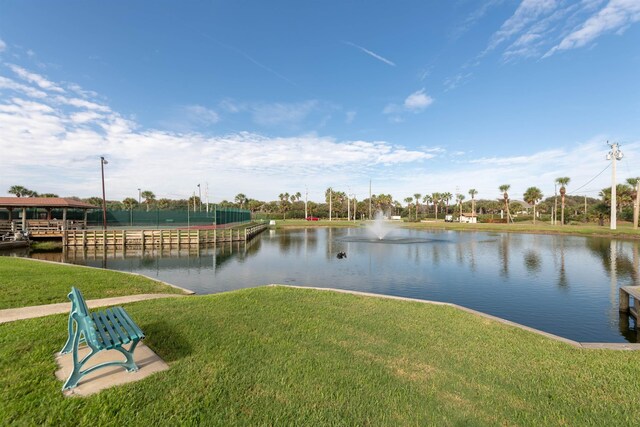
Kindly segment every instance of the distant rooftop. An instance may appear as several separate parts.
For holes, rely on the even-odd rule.
[[[0,197],[0,208],[64,208],[87,209],[99,209],[99,207],[74,199],[68,198],[50,197]]]

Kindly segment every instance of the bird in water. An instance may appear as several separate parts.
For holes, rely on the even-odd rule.
[[[340,259],[347,258],[347,254],[344,252],[340,252],[337,254],[337,258]]]

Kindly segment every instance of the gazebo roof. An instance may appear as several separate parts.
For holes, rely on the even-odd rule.
[[[0,197],[0,208],[43,208],[47,209],[54,208],[91,209],[99,209],[99,207],[74,199],[68,198],[50,197]]]

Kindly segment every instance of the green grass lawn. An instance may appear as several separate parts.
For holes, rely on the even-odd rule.
[[[171,365],[171,369],[135,383],[109,389],[88,398],[64,398],[54,374],[56,367],[53,355],[66,340],[66,315],[0,324],[0,420],[7,425],[118,425],[131,422],[135,425],[528,425],[634,425],[640,417],[640,407],[635,400],[640,391],[640,353],[605,350],[583,350],[449,307],[329,292],[278,287],[264,287],[214,295],[127,304],[127,310],[146,333],[146,343]]]
[[[437,221],[431,220],[427,222],[409,222],[395,221],[386,223],[393,226],[427,230],[432,229],[443,230],[470,231],[510,232],[525,233],[564,234],[585,235],[635,239],[640,238],[640,229],[633,229],[632,223],[624,222],[618,223],[616,230],[610,230],[608,225],[602,226],[593,223],[574,225],[555,226],[539,221],[535,224],[530,221],[507,224],[493,223],[466,224],[455,222],[448,223],[441,219]],[[276,228],[324,227],[357,227],[366,226],[367,221],[355,221],[333,220],[309,221],[292,219],[284,221],[280,220],[276,222]]]
[[[69,292],[72,286],[77,286],[82,290],[86,299],[102,298],[145,293],[170,293],[183,294],[180,290],[141,276],[104,270],[87,268],[69,265],[59,265],[12,257],[0,257],[0,309],[65,302],[69,301],[66,296]]]

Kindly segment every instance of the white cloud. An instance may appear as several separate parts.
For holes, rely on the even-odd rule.
[[[426,94],[424,88],[411,94],[406,98],[404,102],[404,106],[407,110],[415,112],[423,110],[434,102],[433,98]]]
[[[0,41],[0,53],[6,50],[6,44],[1,38]]]
[[[371,170],[382,170],[414,166],[433,157],[434,153],[403,148],[386,141],[340,140],[331,137],[306,134],[289,137],[270,137],[248,132],[239,132],[226,135],[210,135],[197,132],[184,133],[145,129],[95,100],[61,96],[29,97],[29,93],[38,94],[15,85],[9,79],[1,81],[19,96],[0,98],[0,126],[3,130],[2,149],[13,154],[0,158],[0,168],[3,172],[0,190],[5,190],[16,181],[42,192],[55,192],[63,195],[94,196],[100,193],[100,174],[96,173],[99,156],[106,156],[110,164],[106,167],[107,198],[123,199],[142,186],[150,188],[160,197],[188,197],[193,182],[209,182],[213,201],[231,197],[239,191],[254,197],[271,200],[280,192],[307,183],[310,189],[320,192],[329,185],[335,185],[336,177],[348,177],[355,183],[354,175],[368,176]],[[296,104],[276,104],[250,109],[251,114],[261,115],[258,119],[266,123],[277,123],[299,119],[293,116],[314,109],[314,101]],[[191,112],[210,121],[218,119],[215,112],[201,106],[189,106]],[[34,91],[41,90],[36,80],[32,79],[29,87]]]
[[[47,96],[45,92],[27,85],[21,84],[11,79],[1,76],[0,77],[0,89],[6,89],[15,91],[20,92],[30,97],[35,98],[43,98]]]
[[[597,38],[605,33],[612,32],[622,33],[632,24],[640,21],[640,1],[636,0],[610,0],[608,4],[596,14],[588,19],[581,27],[563,38],[561,42],[552,48],[545,56],[548,56],[558,51],[582,47],[590,43]]]
[[[38,74],[30,72],[23,68],[13,64],[8,64],[9,68],[19,77],[27,82],[34,83],[42,89],[48,91],[63,93],[66,92],[62,88],[48,80],[44,77]]]
[[[425,89],[423,88],[407,96],[402,105],[391,103],[386,105],[382,112],[383,114],[388,115],[391,122],[398,123],[404,121],[404,114],[409,113],[418,113],[429,107],[434,102],[433,98],[425,93]]]

